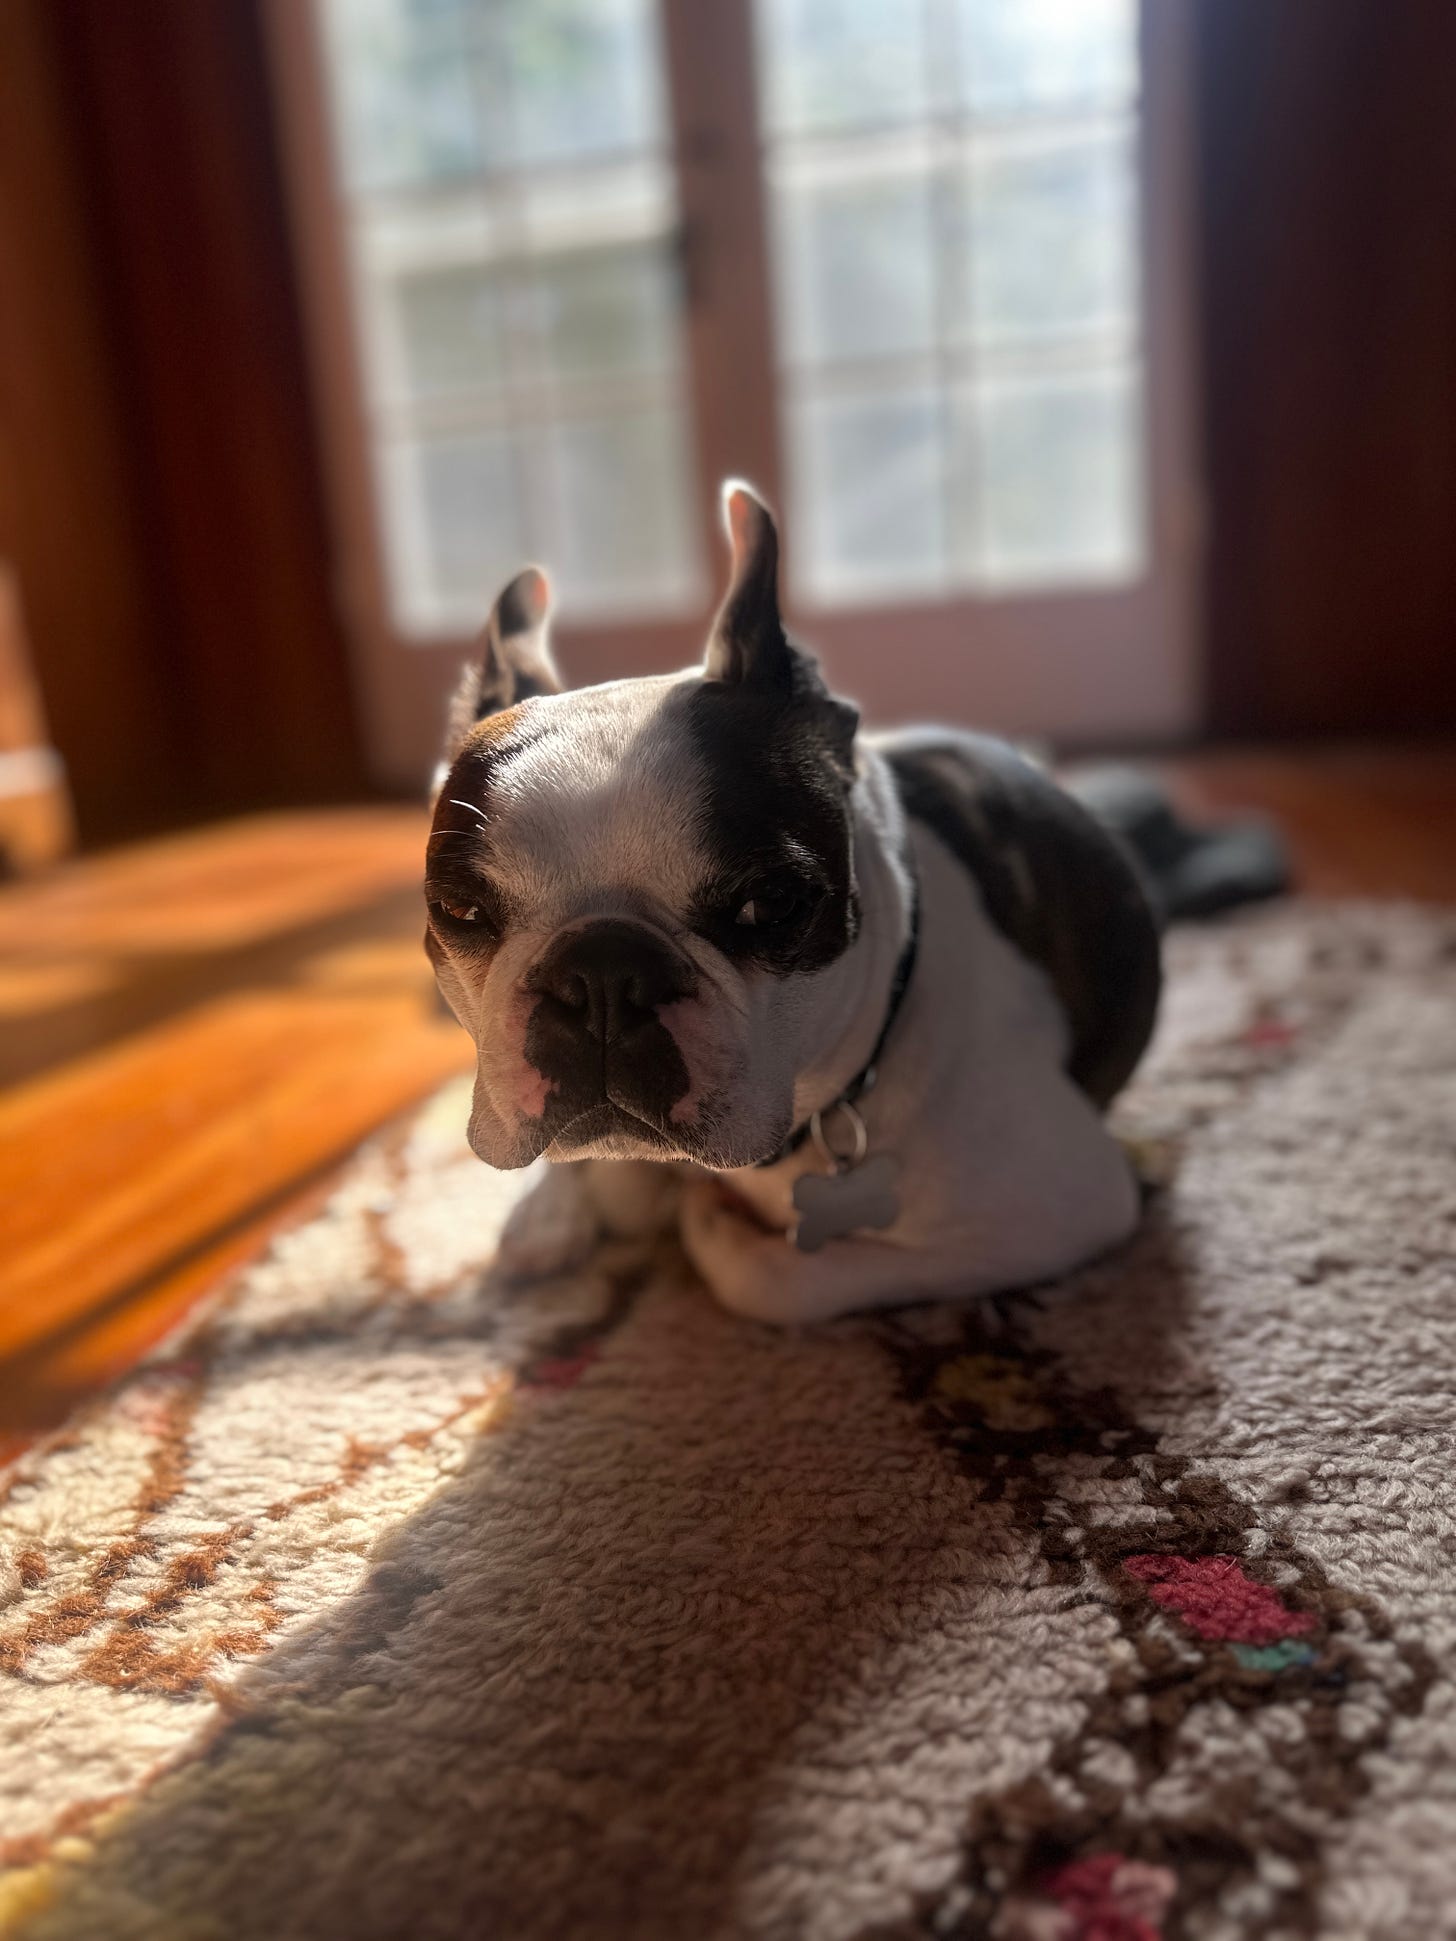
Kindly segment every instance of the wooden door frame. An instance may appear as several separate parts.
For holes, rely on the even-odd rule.
[[[1008,731],[1046,733],[1067,742],[1183,740],[1202,721],[1195,602],[1202,519],[1195,483],[1188,214],[1191,204],[1188,68],[1193,0],[1142,0],[1143,340],[1152,433],[1146,457],[1150,584],[1126,590],[944,599],[849,610],[790,612],[807,642],[823,653],[831,678],[880,721],[950,714]],[[710,587],[722,558],[715,481],[732,473],[749,477],[778,504],[782,472],[751,0],[659,0],[681,218],[687,364],[702,554]],[[352,644],[361,709],[377,780],[396,789],[422,786],[454,673],[470,649],[466,635],[400,637],[392,621],[347,250],[315,0],[265,0],[334,520],[337,600]],[[553,638],[565,673],[578,683],[663,671],[698,658],[711,605],[679,618],[585,624],[564,615]],[[1166,643],[1150,654],[1129,649],[1149,629],[1149,600]],[[1072,621],[1080,629],[1075,657],[1066,651]],[[742,399],[762,396],[762,411],[744,412]]]

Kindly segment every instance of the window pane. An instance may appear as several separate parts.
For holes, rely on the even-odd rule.
[[[398,441],[384,451],[384,489],[392,573],[398,607],[407,624],[425,631],[458,625],[478,628],[497,590],[528,556],[518,518],[519,478],[512,441],[506,435]]]
[[[477,52],[469,7],[427,7],[408,0],[326,0],[325,23],[343,172],[348,186],[361,191],[399,189],[470,174],[501,164],[507,157],[510,129],[502,62]]]
[[[776,266],[781,354],[792,364],[921,351],[933,343],[935,290],[929,164],[893,158],[887,163],[814,164],[783,175],[776,187]]]
[[[479,266],[399,278],[396,288],[404,383],[409,394],[422,398],[498,385],[505,377],[506,292],[499,275]]]
[[[681,417],[665,410],[640,415],[564,424],[547,433],[557,484],[559,520],[548,554],[579,599],[597,612],[652,611],[684,602],[692,593],[688,495],[681,488],[686,469]]]
[[[676,347],[676,291],[674,275],[661,247],[642,247],[597,251],[540,263],[534,271],[535,319],[545,366],[552,375],[562,379],[626,372],[661,372],[673,367]]]
[[[327,28],[343,128],[347,178],[355,188],[402,187],[475,171],[624,151],[661,139],[664,124],[653,0],[453,0],[447,5],[421,4],[421,0],[327,0]]]
[[[984,114],[1058,106],[1124,102],[1132,96],[1137,82],[1137,0],[960,0],[960,60],[966,105]]]
[[[1136,281],[1133,160],[1127,133],[1119,128],[1025,140],[989,138],[974,150],[969,162],[969,235],[973,330],[978,341],[991,342],[1075,332],[1114,332],[1130,330]]]
[[[511,0],[499,8],[509,21],[518,163],[555,162],[634,148],[659,138],[663,121],[655,47],[656,19],[650,0]]]
[[[528,557],[553,565],[567,616],[671,609],[691,602],[697,588],[697,521],[686,518],[693,472],[685,418],[675,182],[666,137],[657,0],[321,0],[342,176],[350,201],[348,229],[394,611],[408,631],[477,626],[501,581]]]
[[[806,398],[792,411],[789,427],[795,458],[791,533],[795,579],[812,597],[827,598],[917,589],[938,583],[943,573],[944,543],[941,480],[941,425],[938,395],[926,387],[869,398]]]
[[[923,33],[923,10],[916,0],[762,0],[759,9],[760,67],[766,78],[766,120],[777,129],[799,133],[914,120],[927,110],[927,64]]]
[[[795,524],[788,568],[796,587],[823,604],[851,603],[884,591],[931,594],[1130,580],[1144,570],[1143,469],[1137,0],[757,0],[785,460]]]
[[[970,396],[962,427],[971,444],[970,464],[979,482],[981,568],[986,584],[1001,588],[1127,578],[1137,571],[1142,551],[1140,492],[1138,390],[1131,373],[1117,372],[1089,378],[989,385]]]
[[[347,96],[346,141],[350,175],[358,186],[368,188],[400,187],[477,171],[494,159],[478,125],[469,69],[454,60],[405,61],[394,67],[382,62],[376,75],[363,76]]]

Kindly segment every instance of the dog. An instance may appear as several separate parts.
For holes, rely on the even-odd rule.
[[[1036,765],[998,740],[944,729],[869,736],[781,623],[776,524],[752,489],[734,480],[722,492],[732,569],[700,669],[563,691],[549,652],[546,575],[527,567],[501,593],[451,709],[427,853],[428,949],[442,994],[477,1046],[469,1143],[494,1168],[549,1162],[542,1184],[520,1203],[501,1240],[500,1270],[525,1280],[570,1269],[606,1234],[640,1233],[675,1217],[686,1252],[719,1302],[757,1320],[790,1325],[925,1299],[985,1296],[1058,1277],[1127,1239],[1139,1220],[1139,1185],[1103,1114],[1136,1066],[1153,1029],[1160,988],[1160,933],[1134,862],[1099,822]]]

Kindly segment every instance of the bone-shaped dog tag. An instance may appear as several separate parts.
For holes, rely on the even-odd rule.
[[[895,1188],[896,1162],[890,1154],[882,1154],[829,1174],[805,1173],[794,1182],[793,1203],[800,1216],[791,1238],[799,1251],[815,1252],[828,1241],[864,1229],[881,1229],[891,1226],[900,1212]]]

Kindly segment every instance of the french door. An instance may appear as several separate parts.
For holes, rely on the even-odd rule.
[[[273,39],[336,519],[341,584],[372,755],[382,781],[414,786],[433,759],[444,694],[497,586],[528,558],[546,563],[558,590],[560,658],[579,682],[686,664],[699,652],[722,569],[715,486],[727,474],[750,477],[782,513],[789,617],[838,685],[878,720],[943,718],[1079,741],[1177,736],[1197,722],[1191,611],[1198,522],[1190,427],[1184,260],[1186,0],[851,0],[274,0]]]

